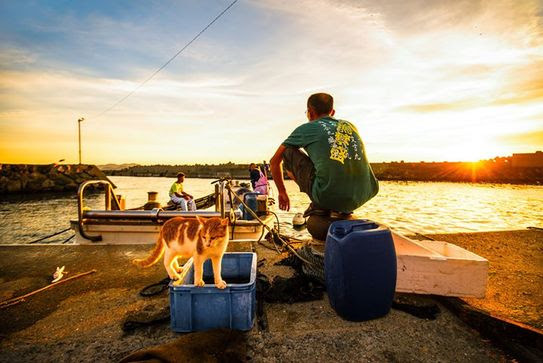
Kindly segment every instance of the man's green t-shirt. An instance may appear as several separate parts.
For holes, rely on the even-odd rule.
[[[365,203],[378,193],[378,182],[367,160],[363,143],[354,125],[347,121],[328,117],[324,117],[317,120],[299,125],[283,143],[283,145],[299,148],[304,148],[314,165],[315,169],[315,178],[312,185],[312,200],[320,207],[343,212],[351,212]]]

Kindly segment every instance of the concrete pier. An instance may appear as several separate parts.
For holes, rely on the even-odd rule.
[[[57,266],[66,266],[67,277],[94,269],[96,273],[71,281],[30,297],[24,302],[0,310],[0,361],[116,361],[135,351],[166,343],[183,346],[182,340],[191,335],[171,333],[168,322],[164,321],[125,332],[122,327],[124,321],[139,316],[166,316],[168,309],[168,292],[155,297],[143,297],[138,294],[143,287],[161,280],[166,276],[162,262],[148,269],[139,269],[130,263],[131,259],[144,257],[150,247],[139,245],[106,246],[54,245],[0,246],[0,300],[18,296],[47,285]],[[259,328],[257,323],[250,332],[243,333],[239,352],[243,352],[242,360],[265,361],[460,361],[492,361],[511,359],[508,355],[458,318],[435,298],[410,296],[423,301],[437,303],[441,311],[435,320],[422,319],[394,309],[386,317],[366,322],[357,323],[341,320],[331,308],[326,297],[322,300],[295,304],[269,303],[264,304],[267,328]],[[272,280],[274,276],[290,277],[294,273],[290,267],[273,265],[284,257],[269,249],[257,245],[257,253],[262,266],[258,269]],[[535,237],[540,242],[541,232],[521,231],[508,235],[523,241]],[[192,350],[189,357],[178,357],[181,362],[200,354]],[[480,238],[486,234],[474,234],[473,238]],[[536,299],[540,295],[525,295]],[[484,256],[481,251],[473,251]]]

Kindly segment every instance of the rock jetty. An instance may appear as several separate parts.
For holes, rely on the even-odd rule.
[[[95,165],[61,164],[32,165],[26,164],[0,164],[0,194],[32,193],[47,192],[59,192],[76,191],[81,183],[88,180],[95,180],[97,179],[110,181],[104,173]]]

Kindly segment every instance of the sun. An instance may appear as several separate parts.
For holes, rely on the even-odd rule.
[[[498,155],[502,155],[504,151],[502,146],[495,142],[481,137],[471,137],[459,146],[457,151],[455,151],[455,155],[451,155],[448,159],[452,161],[462,161],[475,162],[480,160],[491,159]]]

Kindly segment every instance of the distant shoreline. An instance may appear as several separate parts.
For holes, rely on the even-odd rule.
[[[378,180],[386,181],[450,182],[510,184],[523,185],[543,185],[543,167],[514,167],[508,158],[498,158],[475,163],[467,162],[431,162],[409,163],[405,162],[371,163],[372,168]],[[249,180],[249,164],[241,164],[228,163],[215,165],[151,165],[145,166],[137,165],[117,170],[103,170],[107,176],[163,177],[175,177],[179,171],[183,171],[188,178],[196,178],[213,179],[222,176],[229,176],[235,179]],[[270,175],[270,179],[274,178]]]
[[[119,169],[107,169],[107,167],[116,167],[111,163],[103,169],[93,165],[48,164],[0,164],[0,195],[76,191],[81,182],[93,179],[108,180],[108,176],[159,177],[174,178],[179,171],[183,171],[188,178],[194,178],[213,179],[228,176],[234,179],[249,180],[249,164],[226,163],[213,165],[204,164],[184,165],[149,165],[145,166],[130,164],[130,166]],[[372,168],[378,180],[385,181],[478,183],[493,184],[528,185],[543,186],[543,166],[525,166],[516,164],[514,159],[507,157],[488,160],[476,162],[421,162],[417,163],[403,162],[371,163]],[[273,179],[272,175],[268,176]]]
[[[458,183],[481,184],[497,184],[524,185],[543,186],[543,184],[537,183],[525,183],[521,182],[517,183],[513,182],[499,182],[495,181],[491,182],[483,181],[463,181],[441,180],[423,180],[401,179],[392,179],[376,178],[380,181],[412,182],[445,183]],[[110,176],[136,177],[138,178],[151,177],[175,178],[175,176],[146,175],[115,175],[107,174]],[[186,179],[192,179],[190,178],[199,179],[219,179],[215,176],[187,176]],[[239,180],[248,181],[251,179],[248,177],[236,177],[232,179]],[[273,181],[273,177],[269,177],[269,181]],[[285,179],[287,180],[291,179],[285,175]]]

